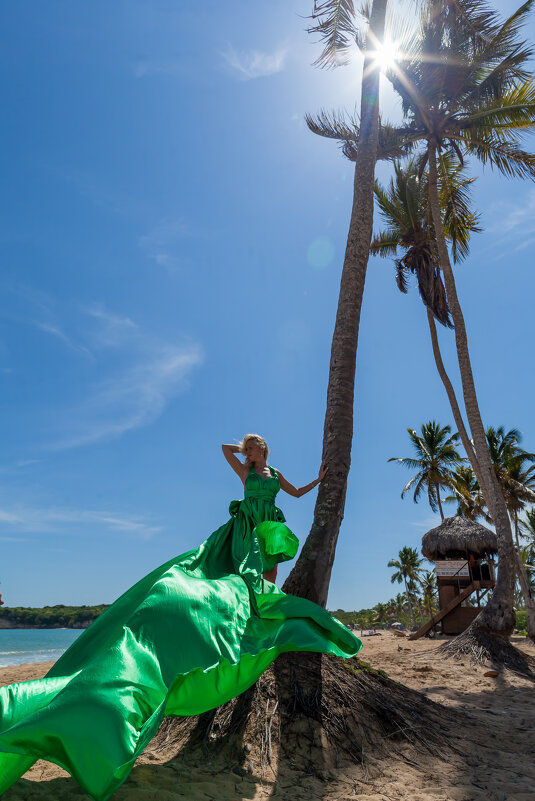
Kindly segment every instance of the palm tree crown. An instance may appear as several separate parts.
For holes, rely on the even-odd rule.
[[[388,563],[388,567],[393,567],[397,570],[391,577],[391,583],[397,583],[404,581],[411,622],[414,622],[413,608],[412,603],[413,589],[418,580],[419,575],[422,570],[421,565],[423,560],[419,557],[416,549],[405,545],[399,552],[398,559],[391,559]]]
[[[392,457],[388,461],[395,461],[417,471],[405,486],[401,494],[402,499],[410,489],[414,489],[413,499],[416,504],[425,490],[429,504],[434,512],[438,510],[444,520],[440,497],[440,488],[451,488],[454,475],[452,468],[463,461],[455,447],[459,439],[458,433],[451,434],[451,427],[447,425],[442,427],[435,421],[430,421],[421,426],[421,436],[413,429],[407,428],[411,442],[416,453],[416,457]]]
[[[452,326],[445,290],[440,271],[440,267],[429,205],[427,173],[422,174],[417,162],[411,158],[404,164],[398,161],[394,163],[395,174],[386,190],[376,181],[375,193],[378,206],[387,228],[373,237],[370,250],[381,257],[396,256],[398,249],[403,251],[402,257],[395,259],[397,284],[400,291],[407,293],[407,276],[412,273],[416,276],[420,294],[425,305],[440,323],[448,327]],[[477,224],[477,215],[470,210],[467,195],[467,188],[475,179],[466,177],[464,168],[453,163],[452,159],[445,156],[439,164],[439,180],[441,207],[444,213],[446,237],[451,244],[455,261],[467,256],[470,233],[480,230]]]
[[[521,137],[535,127],[535,85],[526,66],[532,55],[532,49],[518,39],[519,30],[525,22],[534,0],[528,0],[503,23],[479,1],[459,0],[455,3],[429,2],[423,15],[420,31],[401,47],[402,57],[386,74],[401,99],[406,124],[396,127],[383,123],[380,130],[378,157],[387,159],[411,152],[417,145],[432,140],[440,153],[449,152],[463,164],[466,155],[473,155],[483,163],[496,167],[507,176],[535,177],[535,155],[524,151],[518,146]],[[342,141],[344,155],[353,160],[359,132],[358,120],[341,114],[320,112],[317,116],[307,116],[307,123],[314,133]]]

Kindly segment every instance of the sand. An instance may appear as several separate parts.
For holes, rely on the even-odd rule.
[[[384,633],[377,636],[365,637],[362,658],[374,667],[384,669],[392,679],[420,692],[438,704],[456,709],[459,725],[453,736],[455,749],[444,753],[444,758],[409,751],[386,758],[365,757],[364,768],[358,766],[332,771],[327,779],[300,775],[281,762],[272,774],[238,776],[222,760],[194,760],[165,751],[151,752],[150,748],[140,757],[129,779],[113,797],[113,801],[230,801],[278,799],[282,801],[460,801],[535,801],[535,683],[505,670],[493,678],[483,675],[490,667],[475,666],[468,661],[445,660],[436,650],[442,641],[424,639],[412,642]],[[3,801],[85,801],[87,797],[64,771],[51,763],[39,761],[3,797]],[[53,663],[39,663],[0,669],[0,684],[42,677]],[[513,638],[514,645],[533,656],[535,647],[522,638]]]

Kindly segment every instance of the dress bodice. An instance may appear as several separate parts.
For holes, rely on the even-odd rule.
[[[280,489],[280,484],[277,472],[274,468],[268,465],[271,475],[267,478],[256,473],[253,466],[251,467],[245,481],[244,498],[260,499],[274,502],[276,496]]]
[[[245,531],[250,531],[257,540],[260,548],[264,572],[271,570],[279,562],[294,558],[298,548],[298,538],[286,527],[284,514],[275,504],[275,498],[280,489],[280,481],[276,470],[268,465],[271,475],[267,478],[256,473],[252,466],[245,480],[244,491],[244,499],[239,501],[232,501],[229,508],[230,514],[237,519],[239,527]]]

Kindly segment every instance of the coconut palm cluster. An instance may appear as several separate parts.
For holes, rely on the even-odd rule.
[[[527,574],[521,567],[520,531],[519,485],[525,486],[519,465],[515,478],[511,462],[506,472],[498,472],[480,409],[465,322],[455,278],[455,264],[469,256],[470,237],[480,230],[478,215],[471,203],[472,170],[485,165],[509,178],[535,179],[535,155],[524,148],[524,138],[535,130],[535,84],[532,69],[533,48],[521,34],[534,0],[528,0],[505,19],[484,0],[423,0],[404,9],[388,0],[377,0],[358,10],[352,0],[315,0],[311,30],[320,36],[324,48],[316,63],[323,68],[351,64],[355,44],[364,54],[360,115],[322,110],[305,118],[314,134],[338,141],[344,156],[355,163],[354,194],[332,347],[324,436],[324,459],[345,465],[320,487],[311,534],[287,589],[294,592],[307,574],[329,576],[344,506],[353,430],[354,380],[361,305],[369,253],[394,259],[398,289],[407,293],[413,276],[424,304],[436,367],[447,395],[466,461],[453,467],[451,490],[464,514],[477,514],[493,524],[497,533],[499,569],[493,596],[459,642],[459,653],[485,652],[489,658],[508,660],[503,646],[515,627],[515,591],[517,576]],[[401,119],[390,123],[381,118],[379,106],[379,68],[387,38],[397,44],[384,73],[400,100]],[[439,333],[454,336],[461,393],[457,394],[441,354]],[[414,482],[414,491],[425,491],[430,504],[442,513],[440,491],[445,488],[445,476],[436,471],[430,484]],[[393,164],[393,178],[387,187],[376,184],[370,161],[385,160]],[[385,227],[373,237],[373,196]]]
[[[439,511],[443,522],[445,518],[442,504],[456,504],[456,515],[475,521],[481,519],[492,525],[492,516],[484,495],[467,457],[462,455],[456,447],[460,438],[458,433],[452,433],[450,425],[442,426],[434,420],[423,424],[419,433],[411,428],[407,429],[414,454],[410,457],[394,457],[390,459],[416,472],[402,489],[401,497],[412,491],[414,503],[426,497],[433,512]],[[516,559],[515,608],[526,610],[530,638],[535,631],[535,607],[533,600],[535,593],[535,532],[533,526],[535,515],[535,454],[526,450],[521,446],[522,434],[515,428],[506,431],[504,426],[487,428],[486,436],[489,453],[514,534]]]

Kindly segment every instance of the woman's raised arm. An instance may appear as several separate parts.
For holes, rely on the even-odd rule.
[[[222,451],[227,461],[232,468],[239,476],[243,481],[245,478],[247,470],[246,464],[240,461],[235,455],[236,453],[240,453],[240,449],[237,445],[227,444],[222,444]]]
[[[318,478],[306,485],[299,488],[296,487],[288,481],[284,477],[279,471],[277,471],[281,488],[283,490],[288,494],[294,497],[301,497],[309,492],[321,482],[329,469],[325,466],[325,462],[322,462],[319,471]]]

